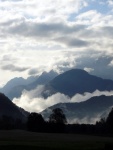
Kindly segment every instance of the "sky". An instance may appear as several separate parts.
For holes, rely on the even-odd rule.
[[[107,78],[112,78],[113,66],[113,0],[0,0],[0,65],[0,87],[2,87],[6,82],[12,78],[17,77],[22,77],[26,78],[32,75],[36,75],[44,71],[49,71],[53,69],[60,73],[69,69],[74,68],[81,68],[95,75]]]

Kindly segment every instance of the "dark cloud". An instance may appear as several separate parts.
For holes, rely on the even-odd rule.
[[[3,55],[3,56],[1,60],[2,62],[6,62],[6,61],[10,62],[11,61],[16,62],[18,60],[9,54],[5,55],[7,54]]]
[[[87,41],[75,38],[67,37],[62,37],[55,40],[61,43],[65,43],[64,44],[70,47],[84,47],[89,45],[89,41],[88,43]]]
[[[89,54],[91,53],[87,54],[84,56],[83,55],[75,61],[77,61],[76,67],[79,68],[83,69],[86,68],[93,68],[93,69],[90,73],[97,76],[108,79],[112,79],[113,81],[113,77],[112,75],[113,71],[113,67],[109,65],[110,63],[113,59],[113,57],[111,56],[104,55],[104,54],[100,56],[98,55],[100,54],[96,53],[92,55]]]
[[[14,36],[15,35],[19,35],[27,37],[36,37],[43,38],[54,39],[54,37],[58,36],[60,37],[62,35],[69,35],[75,33],[76,33],[76,35],[84,29],[85,29],[86,26],[82,25],[76,25],[70,26],[66,24],[62,23],[42,23],[30,22],[30,21],[28,22],[24,19],[26,18],[22,18],[17,21],[16,18],[14,21],[13,19],[11,24],[11,21],[11,20],[7,22],[4,23],[4,25],[8,26],[7,31],[6,28],[4,30],[6,33],[11,34]]]
[[[30,69],[28,73],[30,75],[34,75],[38,73],[38,70],[34,68],[35,69]]]
[[[87,47],[87,48],[92,45],[92,46],[96,48],[96,46],[102,50],[102,45],[107,46],[110,45],[110,49],[111,48],[110,41],[107,39],[112,38],[113,38],[113,27],[107,26],[108,27],[89,28],[88,29],[88,25],[76,24],[71,25],[67,23],[59,22],[60,23],[48,22],[43,22],[29,21],[24,18],[26,17],[21,17],[17,19],[8,20],[7,22],[4,22],[1,24],[2,28],[2,32],[0,33],[1,35],[5,35],[9,37],[20,37],[31,38],[42,42],[45,41],[51,42],[51,41],[57,44],[64,44],[69,47]],[[104,38],[106,38],[106,42],[103,43],[100,39],[104,40]]]
[[[101,52],[94,51],[93,49],[88,49],[84,51],[78,51],[78,52],[73,50],[67,51],[66,50],[63,56],[62,54],[62,59],[57,62],[55,62],[56,68],[54,68],[60,72],[64,72],[71,69],[76,68],[84,69],[85,70],[90,71],[91,74],[94,75],[98,76],[102,78],[108,79],[112,79],[113,81],[113,57],[112,55],[110,56],[105,53]]]
[[[27,70],[29,68],[27,67],[22,67],[16,66],[12,64],[8,64],[10,65],[6,65],[2,66],[2,69],[5,70],[13,71],[22,72]]]
[[[103,32],[105,37],[108,37],[113,38],[113,27],[111,26],[105,26],[107,27],[103,27],[102,26],[101,31],[105,31]]]

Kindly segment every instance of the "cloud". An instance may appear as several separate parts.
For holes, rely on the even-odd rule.
[[[104,95],[109,96],[113,95],[113,91],[108,92],[110,91],[101,91],[97,90],[92,93],[85,92],[83,95],[79,94],[76,94],[76,95],[72,97],[71,102],[79,102],[86,101],[86,100],[91,98],[92,97]]]
[[[85,52],[81,50],[77,51],[73,50],[64,51],[66,50],[57,50],[53,51],[49,50],[37,50],[29,50],[25,52],[26,51],[21,50],[21,51],[18,50],[13,52],[13,51],[10,52],[5,54],[1,52],[0,58],[1,66],[1,73],[2,79],[1,77],[1,82],[4,82],[4,84],[9,80],[14,77],[18,77],[22,76],[22,77],[26,78],[30,75],[33,75],[29,73],[36,70],[35,74],[39,74],[45,71],[47,71],[47,72],[53,69],[54,70],[60,73],[61,73],[70,69],[74,68],[78,68],[82,69],[87,68],[91,68],[95,69],[93,70],[89,73],[103,78],[112,79],[113,81],[112,71],[113,73],[113,68],[111,64],[113,59],[112,55],[108,56],[110,55],[101,52],[97,52],[89,49],[90,50],[86,50]],[[7,66],[7,64],[14,64],[17,66],[15,67],[29,68],[22,72],[17,72],[13,73],[13,72],[9,70],[3,70],[2,68],[3,66]],[[100,69],[101,67],[101,71]]]
[[[87,117],[85,117],[81,119],[77,118],[73,119],[68,119],[68,122],[71,124],[77,124],[75,123],[84,124],[95,124],[98,120],[99,122],[102,114],[100,114],[96,115],[96,116],[91,118]]]
[[[88,68],[86,67],[83,69],[89,73],[95,70],[92,68]]]
[[[64,104],[62,103],[73,103],[77,102],[77,103],[85,101],[95,96],[99,96],[104,95],[109,96],[113,95],[113,91],[99,91],[97,90],[92,93],[85,92],[84,94],[77,94],[71,98],[63,94],[59,93],[57,93],[51,96],[46,99],[45,100],[42,96],[42,93],[44,89],[44,86],[38,86],[35,90],[29,91],[24,90],[22,96],[19,98],[15,98],[13,99],[13,103],[20,107],[25,109],[26,110],[30,112],[35,112],[39,113],[45,109],[58,103],[61,103],[61,106],[65,108],[63,109],[66,109]],[[104,114],[108,114],[111,108],[107,109],[105,113],[105,111],[100,113],[101,114],[96,114],[92,117],[89,117],[87,116],[81,119],[77,118],[73,119],[68,119],[68,122],[73,123],[90,123],[95,124],[95,122],[100,120],[100,119],[103,115]],[[50,109],[46,110],[51,112],[51,110]],[[68,111],[67,109],[66,111]]]
[[[109,6],[113,6],[113,0],[108,0],[108,2]]]
[[[15,71],[20,72],[26,71],[28,68],[26,67],[22,67],[16,66],[12,64],[8,64],[10,65],[6,65],[2,66],[2,69],[5,70]]]
[[[28,74],[30,75],[34,75],[38,73],[38,69],[37,68],[33,68],[29,70]]]
[[[32,73],[34,72],[35,74],[36,75],[41,73],[45,71],[49,72],[49,71],[53,69],[59,73],[63,73],[65,71],[69,70],[73,68],[78,68],[82,69],[86,68],[90,68],[95,69],[91,71],[90,74],[98,76],[104,78],[113,80],[112,72],[113,72],[112,62],[113,58],[111,54],[110,55],[103,52],[99,52],[88,49],[84,51],[79,49],[78,51],[74,50],[53,50],[55,51],[49,50],[29,50],[31,49],[24,51],[23,50],[9,51],[10,52],[4,54],[2,50],[1,52],[0,59],[1,65],[0,69],[1,73],[1,76],[0,83],[5,84],[6,84],[7,81],[14,77],[22,77],[26,78],[31,75],[33,75]],[[3,68],[1,67],[6,66],[10,64],[12,64],[17,65],[14,67],[26,68],[26,70],[25,71],[17,72],[18,71],[13,72],[12,70],[3,70]],[[28,44],[26,42],[26,47],[28,46],[28,48],[29,48]],[[35,71],[36,68],[36,72],[33,71]],[[21,44],[23,43],[18,43]]]
[[[62,44],[63,44],[63,43],[69,47],[75,47],[73,48],[78,47],[84,47],[88,46],[89,42],[81,39],[71,38],[70,37],[70,36],[66,37],[61,37],[56,39],[56,41],[57,41]]]
[[[31,40],[35,40],[34,41],[38,39],[38,41],[42,43],[43,42],[49,43],[47,44],[56,43],[57,45],[57,42],[63,44],[61,43],[65,43],[68,46],[72,46],[74,47],[79,46],[77,47],[85,46],[89,45],[87,44],[88,42],[84,40],[82,40],[80,36],[79,39],[75,37],[79,37],[78,36],[79,32],[82,32],[84,29],[85,31],[85,26],[81,24],[77,25],[69,25],[68,23],[60,22],[59,23],[47,22],[27,21],[26,19],[22,18],[18,19],[18,20],[16,19],[11,21],[11,20],[2,24],[2,25],[4,29],[1,34],[3,34],[9,37],[10,36],[14,38],[14,37],[16,38],[18,36],[22,38],[26,38],[28,40],[33,39]],[[76,36],[72,37],[73,33],[74,35],[76,32]],[[8,26],[8,28],[4,27],[7,26]]]
[[[15,39],[20,38],[20,40],[30,41],[31,41],[32,39],[33,43],[37,41],[43,45],[45,45],[45,44],[50,46],[51,44],[58,45],[62,47],[63,44],[67,45],[67,48],[74,47],[87,47],[87,48],[94,43],[95,47],[95,49],[103,50],[102,45],[106,47],[110,44],[109,39],[112,34],[111,35],[108,29],[104,30],[103,26],[106,26],[106,22],[107,22],[108,28],[112,25],[112,21],[113,19],[112,15],[109,15],[105,16],[100,13],[97,12],[99,11],[93,10],[87,11],[83,13],[77,14],[74,21],[70,22],[68,19],[73,13],[77,13],[78,10],[82,7],[86,7],[85,2],[81,0],[73,1],[75,0],[69,1],[65,1],[60,2],[56,0],[53,4],[53,0],[49,0],[46,2],[44,1],[43,3],[38,1],[34,0],[31,2],[25,0],[21,2],[17,5],[14,1],[13,3],[10,7],[15,4],[15,8],[16,10],[12,12],[10,9],[8,12],[4,11],[5,15],[4,13],[5,18],[1,16],[1,36]],[[100,36],[102,41],[102,37],[105,38],[105,34],[107,35],[106,39],[108,44],[106,45],[105,46],[104,42],[99,45],[100,41]],[[27,14],[27,9],[30,11],[34,11],[38,16],[37,18],[34,13],[32,17],[30,14]],[[23,10],[24,6],[28,8]],[[49,6],[49,5],[45,5],[50,3],[50,7],[46,7]],[[7,5],[10,5],[7,0]],[[79,9],[74,9],[76,8],[73,6],[75,6]],[[42,8],[39,6],[43,6]],[[53,14],[54,12],[54,16],[53,18]],[[20,7],[17,6],[20,5]],[[24,13],[19,13],[22,12]]]
[[[113,71],[113,41],[112,43],[113,35],[113,1],[111,0],[95,2],[93,0],[89,1],[85,0],[40,0],[0,0],[0,49],[1,53],[0,58],[1,65],[0,70],[1,75],[0,84],[4,84],[7,81],[14,77],[20,76],[25,77],[45,71],[49,71],[53,69],[60,73],[68,70],[74,68],[80,68],[90,72],[91,74],[99,76],[105,78],[113,79],[112,73]],[[38,97],[39,101],[45,109],[49,104],[49,98],[48,102],[39,96]],[[29,96],[26,90],[23,95],[20,99],[27,99],[26,101],[28,109],[30,109],[28,100],[29,100]],[[58,99],[62,98],[68,101],[69,99],[63,95],[58,92],[54,99]],[[73,102],[76,97],[83,100],[89,96],[90,98],[90,94],[86,93],[87,96],[78,95],[73,98]],[[106,10],[106,13],[99,11],[99,2],[105,7],[101,7]],[[33,106],[37,109],[34,105],[38,102],[37,98],[33,96],[33,100],[34,102]],[[41,106],[38,110],[43,108]],[[55,97],[53,96],[50,101]],[[23,100],[21,102],[22,105]]]
[[[10,1],[8,2],[13,1],[15,2],[22,1],[24,0],[0,0],[2,2]]]
[[[105,2],[103,1],[95,2],[94,8],[92,10],[92,1],[82,0],[61,0],[63,1],[55,0],[41,0],[43,1],[37,0],[0,0],[0,49],[1,53],[0,58],[1,65],[0,70],[2,78],[0,79],[0,83],[8,81],[9,79],[17,76],[21,76],[26,78],[30,75],[37,74],[36,68],[40,73],[44,71],[48,71],[52,69],[62,72],[72,68],[91,68],[95,69],[90,73],[103,77],[113,79],[112,74],[113,69],[112,65],[105,64],[106,60],[110,62],[112,62],[113,58],[111,58],[113,51],[112,49],[113,45],[112,39],[113,37],[112,31],[113,25],[112,4],[111,0]],[[103,2],[104,7],[110,9],[106,9],[107,13],[100,12],[97,6],[98,2]],[[8,64],[13,64],[12,69],[8,69]],[[4,66],[7,69],[3,70],[1,66]],[[105,60],[101,60],[103,55],[105,56],[104,58]],[[111,60],[109,61],[107,58],[108,56]],[[16,70],[21,70],[18,72],[14,71]],[[99,67],[102,67],[101,71]],[[25,71],[20,71],[25,69]],[[100,61],[96,59],[100,59]]]
[[[15,98],[13,99],[13,103],[14,103],[20,107],[21,107],[28,111],[33,112],[40,112],[45,109],[49,107],[58,103],[77,102],[82,102],[87,100],[91,98],[91,97],[104,95],[109,96],[113,95],[113,91],[99,91],[97,90],[92,93],[85,92],[82,96],[82,94],[77,94],[70,99],[69,97],[63,94],[59,93],[57,93],[51,96],[46,99],[45,100],[42,96],[42,93],[44,89],[44,86],[39,86],[34,90],[28,91],[24,90],[22,96],[19,98]]]
[[[63,102],[67,102],[69,101],[67,96],[64,95],[59,93],[56,94],[47,98],[48,99],[44,99],[41,95],[42,92],[44,88],[44,86],[38,86],[37,89],[33,90],[29,92],[27,91],[23,91],[23,93],[21,97],[21,98],[18,99],[16,98],[13,99],[13,103],[14,103],[19,106],[23,108],[28,111],[33,112],[39,112],[43,110],[48,107],[61,102],[61,101]]]
[[[80,124],[95,124],[98,120],[99,122],[101,118],[106,118],[111,110],[112,108],[112,106],[107,109],[101,112],[102,113],[95,114],[91,117],[89,117],[87,116],[81,119],[82,118],[77,118],[77,117],[73,119],[68,119],[68,122],[71,124],[79,123]]]

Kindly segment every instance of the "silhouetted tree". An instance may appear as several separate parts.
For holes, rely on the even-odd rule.
[[[98,120],[95,125],[95,132],[101,135],[103,135],[107,133],[106,120],[105,118],[101,118],[99,122]]]
[[[56,108],[52,110],[52,113],[49,118],[49,123],[51,131],[52,132],[64,132],[65,130],[65,125],[67,122],[66,117],[62,110],[63,109],[57,108]]]
[[[31,113],[28,117],[27,125],[28,129],[28,130],[42,132],[44,129],[45,122],[41,114],[35,113]]]
[[[106,120],[106,122],[109,132],[113,134],[113,107],[112,109],[108,116]]]
[[[52,113],[49,118],[49,122],[54,123],[58,123],[63,124],[67,123],[66,117],[62,110],[63,109],[58,108],[56,108],[52,110]]]

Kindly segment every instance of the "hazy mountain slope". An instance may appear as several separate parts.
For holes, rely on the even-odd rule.
[[[25,86],[26,82],[25,79],[21,77],[19,78],[15,77],[17,78],[14,78],[9,81],[8,81],[4,87],[0,89],[0,91],[4,93],[8,93],[10,90],[12,88],[19,85],[24,84]]]
[[[58,73],[57,73],[52,70],[49,72],[44,72],[40,75],[38,79],[27,86],[27,89],[31,89],[29,90],[36,88],[38,84],[39,85],[43,85],[47,83],[53,79],[57,76],[58,76]]]
[[[7,99],[9,98],[4,95],[5,94],[0,93],[0,117],[4,115],[13,117],[13,118],[17,119],[18,118],[23,120],[27,119],[26,118],[27,113],[23,112],[25,111],[21,109],[14,104],[12,103],[10,99]]]
[[[74,96],[76,93],[80,93],[81,94],[85,92],[93,92],[97,89],[101,91],[105,91],[106,90],[108,91],[113,90],[113,81],[111,80],[104,79],[88,74],[86,71],[78,69],[73,69],[61,74],[55,78],[47,84],[45,89],[44,93],[43,93],[45,97],[49,96],[45,94],[47,89],[47,91],[50,91],[50,95],[55,94],[53,93],[59,92],[69,96],[70,97]]]
[[[34,76],[30,77],[27,77],[29,78],[25,79],[21,77],[17,77],[10,80],[6,83],[6,86],[5,84],[3,88],[0,88],[0,92],[4,93],[5,94],[9,93],[11,89],[15,87],[16,86],[17,86],[23,85],[24,86],[29,84],[35,81],[38,77],[39,76]]]
[[[30,91],[28,90],[33,90],[34,89],[39,85],[43,85],[47,83],[51,80],[58,75],[57,73],[52,70],[53,71],[47,72],[43,72],[39,77],[38,76],[34,82],[34,79],[32,83],[31,81],[31,83],[26,85],[27,84],[22,84],[15,86],[11,88],[10,89],[7,93],[7,89],[4,93],[12,100],[15,96],[17,98],[21,96],[22,92],[24,89]]]
[[[104,117],[106,116],[113,105],[113,96],[100,96],[98,97],[94,97],[86,101],[77,103],[60,103],[46,109],[41,113],[45,118],[48,118],[51,113],[52,109],[57,108],[61,108],[65,114],[67,118],[70,122],[75,122],[77,121],[82,122],[93,123],[99,118]]]

